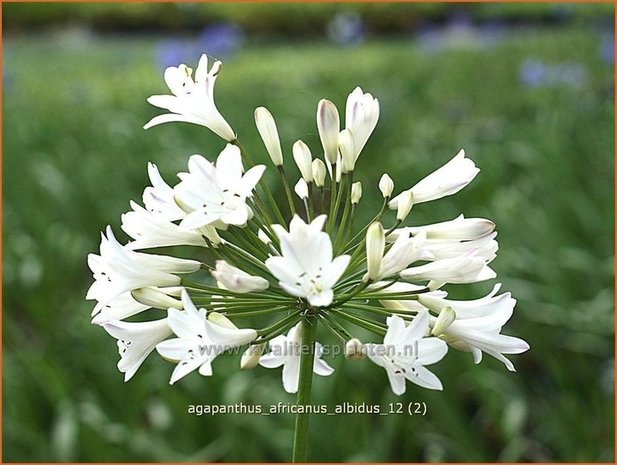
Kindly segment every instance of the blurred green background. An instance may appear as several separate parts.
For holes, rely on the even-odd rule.
[[[380,202],[376,181],[387,170],[401,190],[443,164],[463,146],[482,171],[472,185],[454,197],[414,207],[409,224],[449,220],[460,214],[491,218],[497,223],[501,250],[494,266],[504,287],[519,299],[514,316],[503,332],[525,338],[533,349],[513,359],[518,371],[512,374],[490,356],[475,367],[469,354],[453,351],[434,370],[444,383],[444,392],[430,392],[410,385],[401,400],[391,393],[384,371],[369,362],[328,361],[337,369],[331,377],[315,379],[315,404],[427,402],[427,416],[312,416],[310,460],[317,461],[614,461],[613,239],[614,61],[613,6],[609,4],[470,4],[277,4],[2,4],[3,9],[4,246],[3,461],[286,461],[290,459],[293,416],[187,415],[187,404],[206,404],[295,402],[281,387],[280,370],[237,371],[237,357],[220,357],[210,380],[193,373],[172,388],[167,384],[172,367],[152,356],[127,385],[116,368],[116,341],[89,322],[92,303],[83,300],[91,279],[85,255],[98,249],[99,232],[110,223],[120,237],[120,216],[147,185],[146,162],[155,161],[170,184],[193,152],[213,158],[225,144],[204,128],[176,123],[144,131],[141,125],[158,112],[146,103],[148,95],[167,92],[162,77],[164,67],[185,62],[193,67],[202,51],[225,61],[216,89],[217,105],[257,159],[267,160],[253,123],[253,108],[264,104],[275,115],[288,160],[292,143],[300,137],[318,152],[314,113],[319,98],[329,98],[342,108],[347,94],[358,84],[381,100],[382,117],[360,160],[357,177],[364,185],[363,212],[368,221]],[[493,283],[449,288],[453,297],[474,298],[483,295]],[[333,344],[326,332],[319,339]]]

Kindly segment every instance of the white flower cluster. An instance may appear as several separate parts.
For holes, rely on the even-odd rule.
[[[448,300],[443,285],[470,283],[496,278],[489,265],[498,250],[494,223],[486,219],[460,217],[433,225],[405,226],[414,205],[455,194],[473,180],[480,171],[462,150],[439,169],[397,195],[391,177],[384,173],[378,184],[384,203],[371,222],[359,228],[353,223],[362,195],[362,184],[353,180],[354,168],[379,119],[379,101],[358,87],[347,98],[343,129],[336,106],[326,99],[318,102],[316,118],[324,159],[314,158],[307,144],[299,140],[290,148],[301,177],[291,190],[275,120],[263,106],[255,110],[256,126],[284,188],[284,200],[277,202],[262,178],[267,167],[255,165],[214,103],[214,84],[222,65],[217,61],[209,71],[205,54],[200,60],[193,81],[192,70],[185,65],[166,69],[164,78],[173,95],[156,95],[147,101],[170,112],[153,118],[145,128],[172,121],[203,125],[228,142],[213,162],[198,154],[189,158],[188,171],[177,174],[180,180],[174,187],[165,182],[154,164],[147,166],[151,184],[143,191],[143,205],[130,201],[131,211],[122,215],[122,229],[132,240],[122,246],[108,227],[102,236],[99,255],[90,254],[87,261],[95,279],[86,296],[96,301],[91,320],[117,339],[120,356],[118,367],[128,381],[152,351],[176,365],[169,382],[173,383],[195,370],[206,377],[212,375],[212,361],[221,353],[248,345],[240,361],[241,369],[282,367],[283,386],[287,392],[297,392],[305,324],[316,325],[331,332],[343,346],[348,360],[369,359],[385,369],[394,394],[404,394],[407,380],[428,389],[442,389],[442,382],[426,367],[443,359],[449,347],[471,353],[476,364],[485,353],[502,361],[509,370],[515,369],[504,354],[518,354],[530,348],[524,340],[500,334],[502,326],[511,318],[516,301],[507,293],[498,294],[499,284],[486,297],[468,301]],[[146,253],[140,250],[176,246],[198,247],[203,261]],[[316,342],[312,357],[314,374],[328,376],[334,371],[322,358],[324,346]],[[352,327],[363,328],[384,339],[379,343],[363,343],[352,335]],[[155,319],[144,321],[146,313]]]

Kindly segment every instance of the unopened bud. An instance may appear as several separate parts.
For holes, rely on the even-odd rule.
[[[209,312],[207,318],[210,322],[217,325],[225,328],[234,329],[238,329],[237,326],[232,323],[227,317],[220,313],[216,312]]]
[[[374,281],[378,279],[382,260],[385,248],[385,235],[382,225],[378,222],[373,222],[367,230],[366,239],[367,274],[363,277],[365,281]]]
[[[384,174],[380,179],[379,184],[379,188],[384,198],[390,198],[392,194],[394,187],[394,182],[388,174]]]
[[[300,178],[296,184],[294,188],[295,193],[297,194],[299,198],[303,199],[307,199],[309,195],[308,189],[308,185],[307,184],[303,178]]]
[[[407,190],[400,194],[397,209],[397,214],[396,218],[400,221],[404,221],[410,212],[413,205],[413,196],[411,191]]]
[[[300,171],[303,179],[308,183],[312,182],[313,178],[312,158],[310,149],[303,141],[299,140],[294,143],[292,148],[293,156],[294,160]]]
[[[441,310],[433,327],[431,333],[432,335],[437,336],[441,335],[454,321],[456,317],[456,313],[450,306],[446,306]]]
[[[257,128],[272,161],[275,166],[283,166],[283,159],[279,136],[275,122],[270,112],[265,107],[258,107],[255,111],[254,115]]]
[[[312,163],[313,180],[316,186],[320,188],[324,186],[325,182],[326,172],[326,167],[323,161],[319,159],[315,159]]]
[[[338,139],[340,127],[340,123],[338,111],[335,105],[327,100],[323,99],[318,103],[317,118],[317,122],[318,130],[326,159],[333,165],[337,163],[338,151]]]
[[[247,349],[243,354],[241,358],[240,365],[241,370],[249,370],[254,368],[258,365],[259,361],[264,349],[265,344],[256,344],[254,345],[250,345]]]
[[[354,205],[358,204],[362,196],[362,185],[359,181],[352,184],[351,193],[351,204]]]
[[[134,290],[131,293],[132,297],[138,302],[144,305],[147,305],[151,307],[166,310],[170,308],[174,308],[180,310],[184,309],[181,301],[173,298],[167,293],[156,287],[146,287]]]
[[[349,360],[359,360],[365,358],[366,356],[362,342],[358,338],[353,338],[346,342],[345,349],[345,357]]]

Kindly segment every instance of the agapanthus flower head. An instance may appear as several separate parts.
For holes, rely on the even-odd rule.
[[[530,347],[522,339],[501,334],[502,328],[512,315],[516,301],[508,292],[497,295],[499,287],[483,298],[466,301],[448,300],[444,286],[480,282],[497,276],[489,265],[497,256],[495,224],[486,218],[458,218],[419,226],[412,219],[423,203],[457,193],[474,179],[480,170],[463,151],[433,173],[395,195],[393,179],[385,173],[374,187],[363,194],[361,182],[353,177],[357,162],[379,120],[379,100],[357,86],[347,97],[343,129],[337,108],[330,100],[322,99],[317,106],[316,125],[321,147],[311,147],[296,138],[290,158],[281,144],[275,120],[265,106],[255,109],[255,121],[266,150],[258,149],[275,167],[255,163],[251,150],[244,147],[214,105],[213,89],[221,64],[216,61],[208,71],[206,56],[201,57],[195,76],[185,64],[165,70],[165,79],[173,95],[150,97],[149,102],[172,113],[154,118],[147,126],[181,120],[206,126],[229,142],[218,154],[193,155],[188,158],[188,171],[180,172],[177,185],[167,184],[155,164],[148,164],[149,185],[142,194],[143,206],[131,201],[131,210],[122,215],[122,229],[131,239],[123,246],[108,227],[101,239],[100,254],[90,254],[87,260],[95,278],[85,297],[96,301],[91,320],[117,339],[120,356],[118,367],[128,381],[152,352],[175,364],[170,381],[172,385],[194,371],[205,376],[213,375],[213,360],[227,352],[238,351],[240,369],[282,368],[283,388],[290,393],[302,390],[311,374],[329,376],[334,370],[327,362],[328,353],[345,355],[346,360],[369,360],[384,368],[394,394],[404,394],[408,381],[423,388],[441,390],[444,386],[431,366],[445,357],[449,347],[470,353],[477,364],[485,353],[503,362],[510,371],[515,368],[505,355],[522,353]],[[378,211],[359,215],[361,196],[377,195],[382,205]],[[192,246],[196,260],[140,251],[180,246],[186,258]],[[293,183],[288,177],[290,163],[292,158],[300,173]],[[374,335],[361,341],[354,333],[359,327]],[[280,179],[283,188],[275,193],[270,190],[274,176]],[[318,342],[332,336],[339,351]],[[374,218],[367,224],[358,223],[362,216]],[[128,320],[139,313],[140,322]]]

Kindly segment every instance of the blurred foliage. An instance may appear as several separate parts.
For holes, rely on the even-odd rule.
[[[406,32],[427,23],[442,22],[452,14],[465,14],[479,21],[499,21],[512,22],[529,21],[561,23],[572,20],[601,19],[611,21],[612,5],[599,3],[590,5],[567,3],[515,3],[499,4],[489,3],[467,4],[427,3],[387,3],[379,2],[354,4],[344,3],[311,4],[301,3],[249,3],[239,6],[232,3],[84,3],[75,4],[55,3],[40,4],[32,3],[8,3],[3,5],[4,27],[9,30],[28,31],[68,24],[86,24],[100,31],[121,30],[133,32],[137,30],[180,31],[197,30],[212,22],[229,21],[238,24],[248,31],[291,36],[322,34],[330,20],[336,13],[353,11],[359,13],[370,31],[384,33],[397,33]]]
[[[292,143],[300,137],[317,153],[316,102],[326,96],[342,108],[347,94],[358,84],[379,98],[383,115],[359,162],[357,177],[364,185],[363,209],[367,220],[378,207],[377,180],[386,169],[401,190],[443,164],[463,146],[482,170],[472,185],[454,197],[414,207],[409,224],[448,220],[460,214],[491,218],[497,223],[502,250],[494,264],[504,288],[518,299],[516,313],[504,332],[525,338],[533,349],[512,359],[519,372],[511,373],[489,356],[477,367],[469,355],[453,351],[434,370],[444,382],[444,392],[431,392],[409,385],[405,397],[392,396],[384,370],[368,362],[329,361],[338,369],[330,378],[316,378],[314,400],[316,404],[427,402],[427,416],[312,416],[310,460],[319,461],[614,461],[613,376],[613,147],[613,66],[601,60],[601,31],[580,25],[561,30],[518,29],[488,46],[426,50],[411,41],[372,41],[347,49],[320,42],[249,46],[228,59],[217,85],[217,104],[255,157],[268,160],[253,124],[253,108],[265,104],[276,117],[287,157]],[[4,330],[3,461],[287,461],[290,456],[294,416],[187,415],[187,404],[270,404],[295,402],[281,387],[279,370],[237,371],[238,357],[220,357],[214,364],[215,376],[207,380],[194,373],[172,388],[167,383],[172,367],[152,357],[126,386],[116,369],[116,342],[89,322],[92,303],[82,300],[91,280],[85,256],[98,248],[99,233],[109,222],[116,231],[130,198],[138,200],[147,181],[146,161],[156,162],[169,183],[194,152],[213,158],[224,144],[205,129],[177,123],[143,131],[141,127],[156,111],[145,102],[149,94],[166,92],[152,39],[103,39],[76,31],[48,36],[4,38]],[[519,67],[528,56],[550,63],[576,62],[586,71],[579,85],[524,87],[519,80]],[[492,286],[486,282],[463,290],[451,285],[452,297],[479,297]],[[216,9],[248,17],[252,7],[217,5]],[[120,9],[175,8],[180,6],[125,4]],[[28,5],[3,5],[7,22],[12,11],[27,12]],[[47,4],[31,10],[56,8],[59,15],[65,5]],[[268,7],[250,20],[260,22]]]

